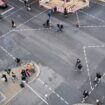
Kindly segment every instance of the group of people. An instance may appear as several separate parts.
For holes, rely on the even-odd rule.
[[[78,57],[75,64],[75,71],[82,71],[83,66],[82,65],[81,61]],[[97,72],[95,76],[95,78],[93,82],[98,83],[99,83],[102,77],[102,74],[99,72]],[[84,100],[91,94],[87,91],[89,90],[84,90],[83,93],[83,100]],[[100,102],[97,98],[96,103],[96,105],[100,105]]]
[[[29,11],[31,10],[31,5],[30,5],[28,0],[24,0],[24,4],[26,7],[28,12]]]
[[[24,87],[24,83],[23,83],[25,81],[25,82],[28,82],[29,78],[32,75],[32,73],[35,73],[35,67],[34,64],[32,65],[31,64],[28,64],[26,65],[26,69],[22,69],[20,75],[21,76],[20,79],[21,79],[21,82],[20,85],[23,88]],[[5,71],[6,73],[3,73],[1,77],[6,82],[8,82],[8,76],[7,75],[8,74],[11,78],[14,83],[16,80],[18,80],[18,77],[16,76],[16,73],[14,72],[11,69],[5,69]],[[21,61],[20,58],[16,58],[15,61],[16,62],[17,66],[20,66],[21,65]],[[6,73],[7,73],[7,74]]]
[[[80,59],[78,58],[77,58],[75,66],[75,71],[82,71],[83,66]],[[94,82],[98,83],[100,80],[102,76],[103,75],[99,72],[97,72],[95,77]]]
[[[5,68],[5,72],[10,76],[11,76],[11,78],[13,81],[14,83],[16,79],[17,81],[18,79],[15,73],[13,71],[12,72],[10,68],[6,69]],[[6,74],[4,72],[1,77],[5,82],[8,82],[8,79]],[[20,58],[16,58],[15,61],[17,65],[20,65],[21,61]]]

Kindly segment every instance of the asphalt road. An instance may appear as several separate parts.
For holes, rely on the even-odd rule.
[[[98,98],[104,102],[105,91],[104,90],[105,86],[104,79],[105,79],[103,75],[103,80],[100,84],[96,86],[93,82],[95,75],[95,73],[99,71],[103,74],[105,73],[105,43],[105,35],[104,37],[105,29],[105,14],[104,12],[105,8],[105,4],[94,0],[90,2],[90,7],[83,10],[80,10],[77,12],[79,17],[80,27],[79,29],[75,27],[77,20],[76,14],[69,14],[68,18],[64,18],[62,14],[59,13],[51,17],[51,23],[53,27],[50,29],[45,29],[42,25],[46,20],[48,18],[47,14],[47,10],[39,6],[37,1],[30,1],[32,9],[32,11],[28,12],[21,1],[7,0],[8,3],[15,8],[3,15],[5,17],[0,22],[0,65],[1,71],[8,67],[12,67],[15,66],[13,57],[20,57],[24,62],[33,60],[39,63],[43,66],[48,67],[46,72],[42,70],[42,77],[40,76],[39,78],[49,85],[47,86],[40,81],[34,81],[29,85],[33,90],[32,92],[29,87],[25,89],[20,93],[14,99],[10,101],[9,105],[27,105],[39,105],[43,105],[47,104],[42,100],[46,100],[50,105],[67,105],[67,104],[71,105],[77,103],[81,103],[83,95],[82,97],[83,90],[88,89],[86,90],[90,91],[94,88],[86,102],[91,103],[95,103],[96,98]],[[79,58],[82,60],[83,68],[82,72],[74,72],[74,66],[77,58]],[[61,32],[56,32],[56,23],[64,23],[64,31],[60,33]],[[53,82],[49,83],[48,80],[51,73],[53,75],[52,71],[59,78],[55,81],[55,77],[51,77]],[[11,19],[13,19],[17,26],[14,30],[11,27]],[[34,89],[40,96],[44,99],[41,99],[34,93]],[[48,94],[48,97],[45,95]],[[52,91],[49,87],[51,87]]]

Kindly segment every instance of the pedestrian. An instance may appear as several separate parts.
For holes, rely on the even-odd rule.
[[[12,77],[14,80],[18,79],[15,73],[13,71],[12,73]]]
[[[57,32],[61,31],[60,30],[60,24],[57,24]]]
[[[100,105],[100,103],[99,99],[96,99],[96,105]]]
[[[63,24],[60,24],[60,32],[62,32],[64,27]]]
[[[28,3],[27,6],[27,11],[31,11],[31,7]]]
[[[53,10],[54,13],[58,12],[57,11],[57,7],[55,6]]]
[[[15,60],[18,66],[21,62],[20,58],[16,58]]]
[[[12,79],[12,80],[15,84],[15,80],[19,80],[18,79],[15,73],[13,72],[11,73]]]
[[[77,68],[78,68],[79,71],[82,71],[82,67],[83,67],[81,63],[79,63]]]
[[[102,76],[100,72],[97,72],[96,75],[94,82],[99,82]]]
[[[66,8],[64,8],[64,16],[67,17],[68,13]]]
[[[26,70],[22,70],[21,73],[22,77],[21,75],[21,80],[24,81],[28,82],[28,76]]]
[[[24,0],[24,4],[26,7],[28,3],[27,0]]]
[[[2,74],[2,78],[6,81],[4,82],[8,82],[8,80],[6,74]]]
[[[12,20],[11,19],[12,28],[15,28],[16,26],[15,22]]]
[[[42,25],[45,27],[50,27],[50,22],[48,18],[45,23]]]
[[[5,69],[5,71],[6,71],[8,75],[10,75],[11,69]]]
[[[52,10],[49,10],[48,13],[49,21],[50,19],[52,14]]]
[[[80,71],[82,67],[81,60],[79,58],[77,58],[75,66],[75,70],[76,72],[78,68]]]
[[[88,91],[86,90],[84,90],[83,93],[83,99],[86,99],[89,95]]]

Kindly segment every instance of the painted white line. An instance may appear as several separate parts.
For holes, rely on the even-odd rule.
[[[12,32],[16,29],[27,23],[33,19],[46,12],[48,10],[45,10],[39,13],[40,14],[35,15],[26,21],[16,27],[16,28],[9,31],[5,34],[4,33],[1,37],[0,35],[0,38],[6,37],[5,36]]]
[[[105,7],[105,5],[99,3],[94,1],[95,2],[91,1],[89,2],[96,4],[97,4],[101,6]]]
[[[92,90],[92,85],[90,72],[88,64],[87,56],[86,51],[86,47],[83,47],[84,55],[86,64],[88,75],[90,87]]]
[[[0,104],[6,100],[6,96],[0,91],[0,93],[3,98],[0,102]]]
[[[48,30],[53,28],[38,28],[36,29],[18,29],[20,30],[15,29],[14,31],[18,32],[27,31],[35,31]]]
[[[95,16],[88,13],[81,10],[78,11],[80,12],[93,18],[104,23],[105,23],[105,20],[99,18]]]
[[[4,17],[3,18],[3,19],[7,18],[12,15],[21,10],[24,8],[25,8],[25,6],[21,8],[20,8],[15,11]],[[37,0],[31,3],[29,4],[32,4],[38,1],[39,0]],[[0,21],[2,21],[1,19]],[[9,5],[10,5],[10,4],[9,3]]]
[[[48,105],[48,102],[39,95],[33,88],[26,83],[24,84],[36,95],[44,102]]]
[[[99,45],[95,46],[87,46],[87,48],[100,48],[105,47],[105,45]]]
[[[98,85],[100,83],[96,84],[95,85],[91,90],[89,93],[89,95],[92,94],[92,93]],[[105,75],[105,73],[103,74],[101,80]],[[83,103],[86,101],[83,99],[82,102]],[[101,82],[101,81],[102,80],[98,81]]]
[[[57,93],[50,87],[44,82],[39,78],[38,77],[38,81],[41,83],[47,88],[59,98],[61,98],[59,99],[65,103],[65,104],[69,105],[69,102],[68,102],[62,97]],[[43,84],[43,83],[44,83],[45,84]]]
[[[11,8],[6,11],[0,14],[3,15],[10,11],[14,9],[14,7]]]
[[[88,25],[90,26],[86,25],[88,26],[79,26],[82,28],[105,28],[105,25]]]
[[[25,88],[22,89],[19,91],[12,97],[3,105],[8,105],[8,104],[12,99],[13,101],[13,97],[14,98],[21,92],[23,92],[21,91]],[[33,82],[36,78],[33,79],[33,80],[29,82],[29,83]]]
[[[13,97],[14,98],[21,92],[22,92],[23,89],[20,90],[12,97],[3,105],[8,105],[8,104],[12,99],[13,101]]]
[[[11,54],[4,48],[1,46],[0,47],[5,53],[6,53],[13,59],[15,60],[15,57]]]

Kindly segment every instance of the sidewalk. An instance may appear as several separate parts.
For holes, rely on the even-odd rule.
[[[31,74],[30,78],[29,78],[28,82],[32,82],[34,80],[38,77],[40,73],[40,69],[39,69],[37,64],[34,62],[29,62],[31,63],[22,64],[21,66],[14,68],[12,68],[11,73],[13,71],[16,75],[18,79],[17,80],[13,80],[12,76],[10,75],[12,74],[8,75],[5,71],[2,71],[0,74],[0,78],[2,74],[6,74],[8,79],[8,82],[7,82],[0,80],[0,105],[7,105],[11,99],[15,97],[19,92],[21,92],[23,88],[20,87],[21,79],[21,71],[22,69],[26,69],[28,67],[27,64],[29,65],[30,64],[32,68],[31,69],[33,68],[35,71],[35,73]]]

